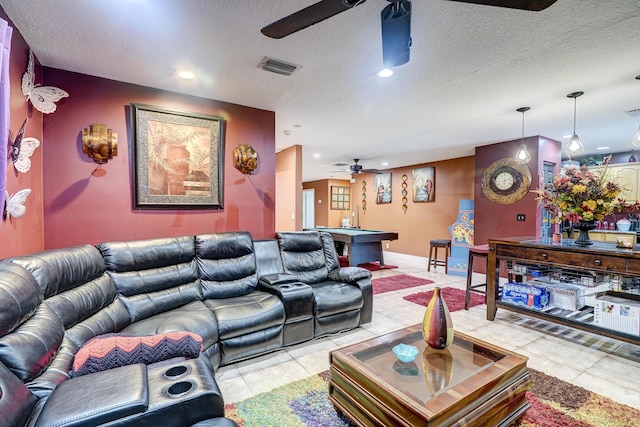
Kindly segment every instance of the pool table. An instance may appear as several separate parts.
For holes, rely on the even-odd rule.
[[[341,243],[346,245],[347,249],[349,265],[354,266],[363,263],[379,261],[380,265],[384,266],[382,240],[394,240],[398,239],[398,233],[385,231],[360,229],[356,228],[314,228],[311,230],[329,232],[337,244]]]

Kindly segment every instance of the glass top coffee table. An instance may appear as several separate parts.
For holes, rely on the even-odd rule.
[[[453,343],[447,350],[433,350],[428,347],[421,336],[421,325],[416,325],[330,352],[330,372],[329,396],[336,409],[358,425],[375,426],[506,426],[522,415],[529,406],[525,398],[525,393],[531,386],[531,380],[526,367],[527,358],[517,354],[457,332]],[[415,361],[406,363],[400,362],[392,351],[393,347],[400,343],[417,347],[419,351]]]

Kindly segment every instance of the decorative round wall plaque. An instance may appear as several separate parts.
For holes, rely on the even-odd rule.
[[[523,198],[529,190],[531,183],[531,173],[529,169],[526,165],[516,163],[512,158],[505,158],[496,161],[489,166],[484,172],[481,183],[482,191],[488,199],[496,203],[503,204],[511,204]]]

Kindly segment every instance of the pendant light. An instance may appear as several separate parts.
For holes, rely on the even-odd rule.
[[[521,145],[515,156],[515,162],[521,164],[527,164],[531,159],[531,157],[527,150],[524,140],[524,116],[526,111],[530,110],[530,107],[521,107],[515,110],[522,113],[522,138]]]
[[[635,133],[633,137],[631,142],[633,146],[640,147],[640,125],[638,129]]]
[[[585,93],[580,91],[568,94],[567,97],[574,99],[574,122],[573,135],[572,135],[565,151],[569,157],[581,154],[584,150],[583,144],[576,133],[576,108],[577,98]]]
[[[636,147],[640,147],[640,126],[639,126],[632,139],[631,143]],[[640,80],[640,75],[638,75],[634,78],[637,80]]]

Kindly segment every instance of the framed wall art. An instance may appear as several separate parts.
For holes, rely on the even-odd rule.
[[[342,186],[331,186],[331,197],[330,210],[346,210],[350,209],[350,187]]]
[[[221,209],[223,205],[224,149],[224,120],[220,117],[203,114],[170,110],[147,105],[132,103],[130,107],[131,111],[132,138],[131,153],[133,208],[138,209]]]
[[[386,204],[391,203],[392,198],[391,179],[392,173],[383,173],[375,175],[374,180],[376,192],[376,204]]]
[[[425,167],[423,168],[417,168],[412,170],[413,184],[412,188],[413,196],[413,202],[417,203],[430,202],[435,202],[435,196],[436,187],[435,176],[435,167]]]

